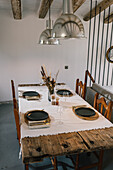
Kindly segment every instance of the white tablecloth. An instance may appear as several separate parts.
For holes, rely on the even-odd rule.
[[[72,110],[72,106],[85,105],[89,105],[88,103],[75,93],[74,94],[72,97],[67,97],[69,98],[63,99],[64,98],[60,97],[60,104],[59,106],[51,105],[51,102],[48,101],[48,90],[46,86],[31,86],[29,87],[19,87],[18,90],[21,91],[36,91],[41,94],[41,100],[28,101],[28,100],[21,98],[19,98],[19,110],[21,114],[25,114],[27,111],[39,109],[43,109],[47,112],[49,113],[51,120],[50,126],[46,128],[44,128],[30,129],[26,123],[22,121],[21,128],[21,138],[28,137],[34,137],[42,135],[50,135],[62,133],[74,132],[86,130],[96,129],[108,127],[113,127],[113,124],[102,116],[103,115],[99,114],[99,118],[96,120],[88,121],[90,120],[84,120],[79,118],[74,114]],[[57,86],[56,89],[63,88],[67,88],[67,87],[63,85],[64,86]],[[19,92],[19,95],[21,95],[21,92]]]

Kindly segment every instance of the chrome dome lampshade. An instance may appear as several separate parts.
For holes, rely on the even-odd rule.
[[[59,45],[60,43],[61,42],[57,39],[52,37],[52,29],[49,27],[51,26],[47,27],[47,29],[42,32],[39,39],[39,44],[44,45]],[[47,20],[47,22],[48,22],[48,21]],[[46,23],[46,25],[47,25],[47,24]]]
[[[44,45],[59,45],[60,44],[59,40],[50,36],[51,35],[51,31],[53,30],[47,29],[43,31],[40,36],[39,40],[39,44]],[[49,39],[49,37],[50,37],[50,38]]]
[[[84,26],[83,25],[81,21],[78,17],[73,14],[72,1],[73,0],[63,0],[63,13],[56,21],[53,27],[52,33],[54,38],[64,39],[65,38],[84,38],[85,36]]]
[[[43,31],[40,36],[39,40],[39,44],[44,45],[59,45],[60,43],[60,41],[52,36],[52,30],[53,22],[50,17],[50,2],[49,5],[49,20],[46,21],[46,30]]]

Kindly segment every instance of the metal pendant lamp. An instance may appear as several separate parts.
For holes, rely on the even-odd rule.
[[[73,14],[73,11],[72,0],[63,0],[63,14],[55,21],[55,25],[54,23],[52,34],[53,32],[53,37],[56,38],[62,39],[69,38],[84,38],[85,36],[85,34],[84,27],[81,21],[78,17]]]
[[[46,30],[43,31],[40,36],[39,40],[39,44],[44,45],[59,45],[60,43],[60,42],[56,37],[55,39],[52,35],[52,22],[50,16],[50,3],[49,5],[49,20],[46,21]]]

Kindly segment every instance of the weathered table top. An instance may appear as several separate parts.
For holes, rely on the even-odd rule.
[[[26,137],[22,138],[21,143],[22,141],[22,158],[24,163],[32,163],[38,161],[43,158],[48,157],[62,155],[74,154],[75,153],[89,152],[102,149],[109,149],[113,148],[113,127],[108,127],[110,128],[105,128],[90,130],[81,131],[57,134],[53,135],[44,135],[36,137]],[[23,87],[27,85],[22,85],[19,87]]]
[[[46,157],[56,156],[61,155],[78,153],[95,151],[96,150],[105,149],[109,149],[113,148],[113,127],[109,128],[101,129],[94,130],[84,131],[69,133],[60,134],[56,135],[52,135],[36,137],[27,137],[22,139],[22,150],[23,162],[26,163],[31,163],[39,160]]]

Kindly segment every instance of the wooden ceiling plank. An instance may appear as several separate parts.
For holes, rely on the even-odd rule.
[[[11,3],[13,14],[14,19],[21,19],[22,18],[21,7],[21,0],[11,0]]]
[[[41,5],[39,12],[39,18],[45,18],[46,15],[49,9],[49,2],[51,7],[51,5],[53,1],[54,0],[42,0]]]
[[[71,1],[73,2],[73,12],[77,11],[77,9],[87,0],[75,0]]]
[[[108,22],[110,23],[113,22],[113,13],[112,14],[111,13],[109,17],[107,17],[104,19],[104,23],[108,24]],[[109,19],[108,19],[109,18]],[[109,20],[109,21],[108,21]]]
[[[99,11],[101,7],[101,12],[105,9],[109,7],[109,6],[113,4],[113,0],[104,0],[98,4],[96,8],[96,15],[95,14],[95,8],[92,9],[91,19],[92,18],[94,17],[99,14]],[[89,11],[83,19],[86,21],[89,21],[90,19],[90,13]]]

